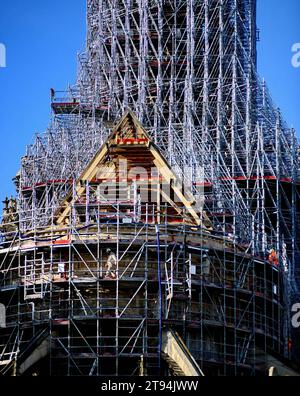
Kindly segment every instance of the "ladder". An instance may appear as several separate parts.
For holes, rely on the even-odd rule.
[[[24,285],[24,300],[29,300],[42,299],[44,296],[47,288],[47,284],[50,283],[50,273],[47,277],[45,274],[45,266],[44,257],[42,256],[41,258],[35,259],[30,260],[25,257]]]

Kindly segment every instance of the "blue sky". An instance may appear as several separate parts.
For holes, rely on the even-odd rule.
[[[26,145],[31,143],[36,132],[42,132],[47,126],[50,114],[49,99],[49,91],[51,87],[62,91],[69,83],[73,84],[76,77],[76,54],[84,48],[85,34],[85,0],[16,0],[12,1],[0,0],[0,43],[4,43],[7,49],[7,68],[0,68],[0,135],[1,141],[0,198],[15,192],[11,180],[19,168],[20,158],[24,153]],[[258,45],[258,66],[261,76],[265,78],[272,92],[276,104],[281,107],[289,124],[297,128],[300,137],[300,119],[299,115],[300,99],[300,69],[293,68],[291,64],[291,48],[293,44],[300,41],[300,0],[258,0],[258,26],[260,30],[260,41]]]
[[[260,31],[260,41],[258,44],[258,69],[260,74],[266,81],[271,91],[275,104],[281,108],[288,124],[297,129],[298,136],[300,137],[300,68],[293,68],[291,61],[292,55],[291,48],[294,43],[300,43],[300,0],[258,0],[258,19],[257,23]]]

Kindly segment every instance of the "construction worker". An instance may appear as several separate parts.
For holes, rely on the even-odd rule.
[[[269,252],[269,258],[268,256],[269,262],[273,265],[277,266],[279,265],[279,261],[278,256],[275,250],[273,249],[272,248]]]
[[[107,269],[105,277],[107,279],[116,279],[116,278],[117,258],[115,254],[110,250],[112,249],[107,249],[106,252],[108,255],[108,257],[106,265],[106,269]]]

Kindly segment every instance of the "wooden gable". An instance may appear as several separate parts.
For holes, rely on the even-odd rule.
[[[139,195],[143,195],[138,204],[142,205],[148,203],[148,207],[153,206],[155,213],[155,220],[152,215],[152,222],[159,223],[164,221],[173,222],[177,221],[189,224],[200,225],[201,221],[200,215],[194,208],[195,200],[190,191],[183,191],[180,181],[146,131],[132,112],[127,112],[115,126],[112,133],[79,177],[75,187],[76,194],[74,198],[74,192],[67,197],[59,209],[56,216],[58,225],[68,223],[68,218],[72,205],[78,201],[87,199],[86,192],[86,184],[90,183],[101,188],[104,184],[115,183],[118,196],[113,199],[97,196],[100,205],[115,204],[122,201],[120,192],[126,183],[130,187],[133,183],[138,184]],[[202,213],[203,226],[209,226],[209,221],[206,215]],[[166,218],[165,208],[166,206],[169,214]],[[122,169],[125,163],[126,170]],[[153,198],[147,201],[146,197]],[[164,212],[164,219],[161,218]]]

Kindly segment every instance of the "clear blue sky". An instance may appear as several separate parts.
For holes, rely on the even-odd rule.
[[[34,133],[43,131],[47,126],[50,114],[49,101],[49,89],[52,87],[63,90],[67,85],[75,83],[76,71],[76,53],[84,47],[85,35],[85,0],[0,0],[0,42],[7,46],[7,69],[0,69],[0,137],[1,141],[0,192],[0,199],[14,191],[11,179],[19,168],[20,158],[25,153],[25,146],[33,141]],[[258,44],[258,65],[261,76],[265,78],[273,94],[275,102],[282,108],[288,122],[297,128],[300,137],[300,119],[299,115],[300,99],[300,69],[294,69],[291,65],[291,48],[293,44],[300,41],[300,0],[258,0],[258,24],[261,40]]]

